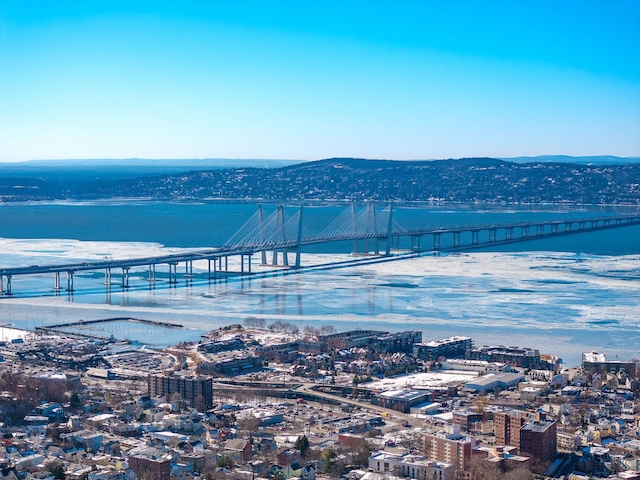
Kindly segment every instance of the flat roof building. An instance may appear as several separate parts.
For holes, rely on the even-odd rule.
[[[541,368],[546,366],[546,362],[541,362],[540,351],[526,347],[506,347],[501,345],[499,346],[484,346],[471,349],[467,352],[467,358],[473,360],[482,360],[490,362],[496,362],[507,363],[513,366],[525,368]]]
[[[421,404],[431,399],[431,393],[424,390],[405,389],[401,390],[392,390],[383,392],[376,394],[372,397],[372,404],[399,411],[405,413],[409,413],[411,407]]]
[[[469,469],[473,450],[477,445],[475,437],[465,437],[460,434],[460,427],[457,425],[446,425],[444,433],[432,434],[426,434],[422,436],[423,446],[423,450],[428,458],[444,462],[453,464],[460,473]]]
[[[194,408],[198,408],[198,400],[202,399],[202,406],[208,409],[212,407],[213,403],[213,396],[212,379],[209,377],[190,377],[174,374],[170,375],[148,375],[148,382],[149,393],[150,397],[163,396],[169,400],[173,394],[179,394],[183,400],[188,401]]]
[[[448,338],[421,343],[414,344],[414,356],[420,360],[437,361],[440,357],[449,358],[464,358],[466,351],[473,347],[473,343],[471,337],[457,336],[453,336]]]
[[[497,388],[504,389],[510,388],[525,380],[525,376],[517,373],[500,373],[498,374],[489,374],[481,376],[465,384],[465,388],[471,390],[478,392],[486,392],[494,390]]]
[[[508,410],[504,411],[497,411],[493,413],[494,426],[495,444],[505,446],[512,446],[519,450],[520,446],[520,429],[531,419],[528,415],[521,411],[515,410]]]
[[[557,429],[555,420],[545,420],[544,419],[528,421],[520,430],[520,454],[529,456],[539,461],[544,465],[547,465],[554,461],[557,455]]]

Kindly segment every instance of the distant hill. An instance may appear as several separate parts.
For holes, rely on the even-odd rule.
[[[127,159],[81,159],[59,160],[35,160],[12,163],[0,163],[0,178],[7,177],[18,177],[22,178],[34,176],[43,179],[59,180],[71,176],[75,179],[82,178],[86,179],[103,180],[172,174],[210,169],[243,168],[247,167],[264,168],[276,168],[300,163],[300,160],[227,159],[144,159],[131,158]]]
[[[542,162],[563,163],[591,164],[600,165],[625,164],[640,163],[640,157],[629,157],[603,156],[578,156],[556,155],[544,155],[534,157],[524,156],[508,158],[501,158],[501,159],[514,162],[515,163],[529,163]]]
[[[51,176],[31,175],[5,176],[0,167],[0,198],[5,201],[72,199],[80,200],[110,198],[148,198],[161,200],[244,199],[260,199],[272,201],[349,200],[437,201],[491,203],[530,203],[627,204],[640,205],[640,163],[587,164],[544,161],[521,163],[492,158],[474,158],[425,161],[405,161],[335,158],[271,168],[249,167],[182,169],[178,172],[163,172],[165,167],[125,172],[116,168],[107,176],[94,169],[94,176],[66,167],[65,175]]]

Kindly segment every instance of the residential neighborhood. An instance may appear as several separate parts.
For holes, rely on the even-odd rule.
[[[427,339],[418,331],[389,332],[369,330],[338,332],[331,326],[301,329],[286,322],[269,323],[249,316],[243,323],[207,332],[198,343],[182,343],[156,352],[113,339],[81,338],[47,332],[26,332],[0,344],[0,410],[1,414],[0,479],[21,479],[278,479],[348,478],[353,480],[412,479],[454,479],[589,478],[640,479],[640,394],[637,361],[608,360],[605,353],[584,352],[581,367],[564,368],[558,355],[521,346],[480,346],[467,336]]]

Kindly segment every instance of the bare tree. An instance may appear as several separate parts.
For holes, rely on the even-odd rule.
[[[203,395],[200,394],[195,397],[194,402],[194,408],[200,412],[205,412],[207,407],[206,404],[205,399]]]
[[[248,316],[244,318],[244,326],[248,328],[255,328],[257,327],[257,323],[258,317]]]
[[[252,432],[253,432],[261,425],[262,421],[258,418],[252,415],[248,415],[244,417],[237,420],[237,424],[239,429],[245,433],[245,435],[250,437]]]
[[[325,325],[319,328],[319,334],[324,335],[328,335],[335,334],[337,331],[334,325]]]

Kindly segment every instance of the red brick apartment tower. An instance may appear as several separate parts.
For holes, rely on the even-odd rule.
[[[544,415],[537,415],[535,420],[527,422],[520,430],[520,451],[522,455],[530,456],[543,465],[547,465],[556,459],[557,453],[557,429],[555,420],[546,420]]]
[[[494,423],[495,445],[502,446],[514,446],[520,449],[520,431],[529,419],[524,413],[516,410],[509,410],[511,411],[495,412],[493,413]]]

